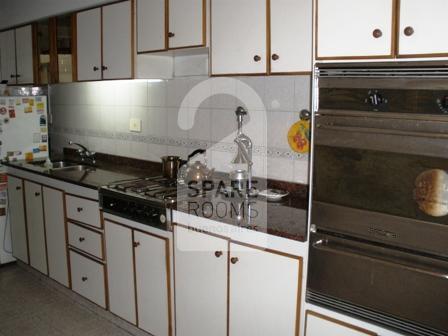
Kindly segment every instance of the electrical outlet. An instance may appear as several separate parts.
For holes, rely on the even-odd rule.
[[[142,123],[141,119],[135,118],[131,118],[130,121],[129,130],[132,132],[141,132],[142,130]]]

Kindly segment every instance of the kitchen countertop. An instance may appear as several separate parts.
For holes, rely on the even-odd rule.
[[[197,197],[187,194],[175,204],[175,210],[185,213],[268,234],[299,241],[306,241],[307,233],[307,197],[308,191],[307,186],[286,182],[260,179],[257,185],[258,190],[269,188],[276,188],[290,191],[289,195],[276,202],[267,201],[263,196],[253,197],[246,201],[234,195],[226,195],[215,190],[206,193]],[[161,164],[153,162],[143,162],[140,166],[134,162],[128,162],[126,158],[115,157],[98,163],[98,167],[83,171],[50,170],[42,166],[23,161],[9,162],[4,162],[5,166],[16,168],[96,190],[100,187],[118,181],[144,177],[161,176]],[[227,174],[218,174],[220,181],[225,181]]]

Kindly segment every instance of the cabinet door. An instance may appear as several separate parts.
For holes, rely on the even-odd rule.
[[[105,234],[107,266],[109,294],[109,310],[113,313],[134,324],[136,324],[135,290],[134,283],[134,266],[133,251],[132,230],[120,225],[105,221]]]
[[[77,13],[76,19],[77,31],[77,75],[79,81],[98,80],[102,79],[101,74],[101,8],[97,8]]]
[[[179,48],[197,46],[205,46],[205,0],[169,0],[169,48]]]
[[[296,258],[230,243],[230,254],[231,258],[230,269],[229,320],[229,335],[236,336],[254,335],[265,336],[277,335],[288,336],[297,335],[298,315],[298,308],[300,304],[301,260]]]
[[[337,335],[352,336],[376,336],[377,334],[363,329],[359,327],[350,325],[346,323],[342,322],[326,316],[309,311],[307,311],[306,316],[306,325],[305,336],[333,336]]]
[[[207,336],[211,335],[218,336],[227,336],[227,293],[228,283],[227,279],[228,251],[228,241],[209,235],[197,232],[176,226],[174,231],[175,251],[175,264],[176,312],[176,328],[177,336]]]
[[[132,42],[132,30],[131,1],[126,1],[103,7],[103,79],[120,79],[132,77],[132,57],[133,53]]]
[[[15,49],[15,30],[9,30],[0,33],[0,51],[1,73],[1,80],[7,80],[11,84],[16,84],[16,72]]]
[[[8,196],[9,212],[11,227],[12,244],[13,252],[13,256],[25,263],[29,263],[28,254],[27,234],[23,190],[23,180],[14,177],[8,176]]]
[[[29,252],[30,265],[42,273],[48,274],[47,265],[46,249],[45,228],[43,209],[42,186],[25,180],[24,187],[25,185],[25,197],[26,213],[28,234]]]
[[[64,195],[62,191],[57,190],[43,186],[43,192],[44,214],[45,219],[48,265],[48,271],[49,277],[53,279],[67,287],[69,286],[69,282],[67,261],[66,238],[64,203]]]
[[[340,0],[336,1],[332,0],[317,0],[317,24],[316,28],[317,34],[317,59],[353,58],[374,57],[374,58],[391,57],[392,53],[392,45],[394,6],[394,0]]]
[[[16,51],[17,83],[20,84],[30,84],[34,83],[33,68],[33,52],[32,29],[32,25],[28,25],[23,27],[16,29],[15,36],[16,34]]]
[[[271,73],[300,72],[310,72],[312,67],[312,0],[271,0],[270,8],[271,28]]]
[[[253,0],[211,0],[211,54],[212,74],[216,75],[223,74],[252,74],[256,73],[263,74],[267,72],[267,41],[266,34],[267,10],[265,1]]]
[[[165,12],[166,10],[165,5],[168,0],[137,0],[137,52],[146,52],[164,50],[167,48],[166,41],[166,27]]]
[[[399,44],[399,55],[443,56],[448,56],[448,43],[446,37],[448,30],[448,22],[446,19],[446,14],[448,11],[448,2],[444,0],[428,0],[424,1],[414,0],[400,0],[400,7]]]
[[[168,247],[168,242],[164,239],[140,232],[134,231],[135,260],[137,295],[138,317],[138,326],[153,335],[162,336],[170,335],[170,325],[171,321],[170,314],[169,294],[168,259],[167,251]]]

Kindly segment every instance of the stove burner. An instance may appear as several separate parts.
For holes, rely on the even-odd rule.
[[[175,197],[177,190],[177,185],[176,180],[172,180],[161,177],[154,177],[152,178],[146,178],[116,182],[108,186],[110,189],[119,191],[128,194],[136,194],[160,200],[163,200],[168,197]]]

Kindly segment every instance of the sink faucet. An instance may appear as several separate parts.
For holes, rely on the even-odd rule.
[[[248,112],[244,108],[240,106],[235,111],[237,118],[238,128],[237,135],[234,141],[237,144],[238,148],[237,154],[232,163],[237,164],[247,163],[248,183],[248,193],[249,195],[252,188],[252,170],[253,162],[252,158],[253,152],[253,145],[251,139],[246,135],[242,131],[243,118]]]
[[[96,153],[89,150],[84,145],[77,143],[74,142],[70,140],[68,143],[70,145],[74,145],[79,147],[79,149],[77,151],[80,157],[81,157],[81,161],[84,162],[87,160],[89,160],[92,165],[95,165],[96,163],[95,155]]]

